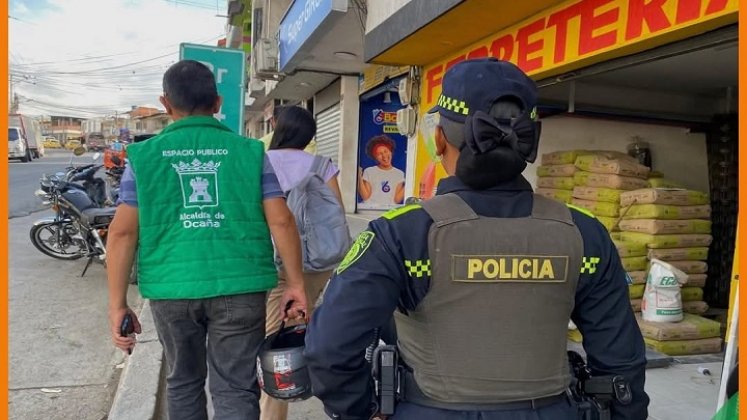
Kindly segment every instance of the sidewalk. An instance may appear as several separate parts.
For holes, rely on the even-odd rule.
[[[720,380],[723,354],[685,357],[675,357],[669,367],[662,367],[660,362],[647,370],[646,391],[650,397],[649,420],[708,420],[714,416]],[[140,317],[144,329],[135,352],[128,359],[108,420],[167,420],[163,404],[159,404],[159,385],[163,386],[161,375],[161,348],[156,338],[147,302]],[[305,401],[290,404],[289,420],[317,420],[326,418],[322,410],[321,402],[316,397]],[[368,221],[378,216],[372,213],[347,215],[351,233],[355,236],[366,227]],[[707,376],[698,372],[699,367],[710,369],[711,375]],[[212,419],[212,407],[209,407],[209,413]]]

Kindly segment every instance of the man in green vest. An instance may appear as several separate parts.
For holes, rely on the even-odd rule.
[[[221,108],[213,73],[198,61],[183,60],[170,67],[164,75],[162,103],[174,122],[155,137],[128,147],[129,163],[121,182],[120,201],[108,234],[107,269],[109,288],[109,315],[112,338],[118,348],[131,352],[135,345],[134,337],[120,335],[120,328],[126,316],[130,315],[136,333],[140,333],[140,324],[127,303],[128,278],[137,248],[139,289],[143,297],[151,300],[151,308],[168,367],[167,392],[169,418],[182,420],[207,420],[205,387],[208,365],[210,370],[210,389],[216,419],[259,419],[259,391],[256,376],[256,356],[264,337],[266,291],[275,287],[277,274],[273,259],[273,240],[288,275],[287,289],[281,301],[282,318],[304,317],[307,305],[302,276],[300,242],[293,216],[286,205],[283,193],[260,142],[237,135],[213,117]]]

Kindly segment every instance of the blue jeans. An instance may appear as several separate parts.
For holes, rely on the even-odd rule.
[[[151,300],[151,307],[159,340],[163,347],[168,369],[167,384],[168,416],[173,420],[207,420],[207,402],[204,388],[209,365],[210,377],[209,386],[215,413],[214,420],[255,420],[259,418],[259,402],[260,391],[256,377],[256,357],[265,336],[265,308],[266,292],[203,299],[181,300]]]

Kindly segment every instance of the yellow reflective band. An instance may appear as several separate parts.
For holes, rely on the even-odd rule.
[[[408,212],[423,207],[419,204],[409,204],[411,205],[406,205],[398,208],[392,209],[388,211],[380,216],[386,219],[391,220]]]
[[[469,109],[466,105],[465,101],[461,101],[453,98],[448,97],[442,94],[441,94],[438,100],[437,104],[441,107],[459,114],[468,115]]]
[[[576,205],[568,204],[566,202],[567,207],[578,211],[590,217],[595,218],[597,217],[593,214],[593,213],[586,209],[575,206]]]
[[[600,261],[600,257],[583,257],[580,272],[582,274],[588,273],[589,274],[594,274],[597,269],[597,265]]]
[[[410,276],[414,278],[420,278],[431,275],[431,262],[428,258],[427,260],[414,260],[416,261],[408,260],[404,260],[405,267],[406,267]]]
[[[452,255],[452,268],[451,273],[452,281],[461,282],[564,282],[568,279],[568,256],[520,255]]]

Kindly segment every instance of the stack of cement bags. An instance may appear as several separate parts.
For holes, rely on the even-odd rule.
[[[635,159],[620,152],[614,152],[602,151],[578,156],[573,164],[578,170],[574,175],[574,188],[572,194],[571,204],[589,211],[610,231],[614,230],[620,215],[620,195],[626,191],[644,188],[648,185],[646,180],[650,169],[638,163]]]
[[[574,175],[577,170],[574,164],[576,158],[581,151],[561,151],[542,155],[541,164],[537,169],[537,184],[536,193],[566,203],[570,203],[574,186]]]
[[[617,249],[621,259],[622,264],[629,278],[630,283],[629,288],[629,294],[634,312],[641,312],[641,300],[645,287],[647,272],[648,258],[647,260],[648,250],[645,244],[629,242],[613,238],[613,242]]]
[[[620,197],[622,219],[619,223],[619,240],[627,244],[644,245],[647,249],[646,257],[650,259],[655,258],[669,263],[688,274],[688,282],[682,290],[683,310],[689,313],[702,314],[709,308],[703,300],[703,287],[706,282],[708,247],[712,243],[709,198],[705,193],[681,189],[649,188],[622,193]]]
[[[673,356],[712,353],[720,353],[722,345],[720,323],[699,316],[685,313],[683,321],[674,323],[645,321],[641,315],[636,315],[646,346],[662,353]]]

